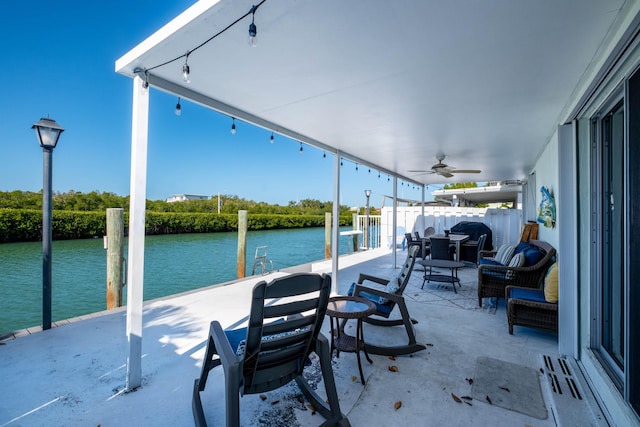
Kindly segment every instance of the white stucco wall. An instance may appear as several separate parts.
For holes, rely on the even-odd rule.
[[[536,213],[542,199],[542,195],[539,189],[543,186],[546,187],[555,198],[556,208],[556,214],[561,207],[561,201],[556,197],[558,186],[558,136],[556,131],[550,140],[537,162],[534,169],[536,178]],[[538,239],[545,241],[552,245],[554,248],[558,249],[559,245],[558,227],[552,228],[546,228],[543,224],[539,224],[539,228]]]

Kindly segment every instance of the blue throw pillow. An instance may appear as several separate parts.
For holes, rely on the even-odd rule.
[[[539,249],[535,247],[533,247],[525,252],[524,251],[525,261],[525,266],[532,266],[536,264],[543,258],[545,254]]]
[[[514,253],[514,255],[522,252],[525,252],[533,247],[535,247],[528,242],[520,242],[516,247]]]

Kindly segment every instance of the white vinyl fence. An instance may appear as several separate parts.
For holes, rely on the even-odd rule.
[[[418,231],[420,235],[424,235],[424,230],[428,227],[434,227],[437,233],[443,233],[445,229],[450,229],[459,222],[464,221],[483,222],[492,229],[493,247],[497,249],[502,243],[516,244],[519,239],[523,222],[522,210],[516,209],[499,209],[452,207],[424,207],[424,217],[422,213],[422,207],[397,207],[397,220],[396,243],[399,247],[403,247],[404,233]],[[393,240],[393,209],[389,207],[383,207],[381,216],[370,216],[370,237],[369,247],[374,248],[384,245],[391,248]],[[365,222],[365,217],[361,215],[358,218],[358,229],[363,230]]]

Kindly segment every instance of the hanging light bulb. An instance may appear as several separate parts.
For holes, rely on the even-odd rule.
[[[249,46],[254,47],[258,46],[257,45],[257,28],[254,22],[255,13],[256,9],[257,9],[255,5],[254,5],[251,10],[252,16],[252,21],[249,27],[249,31],[248,42]]]
[[[236,131],[235,118],[232,118],[232,124],[230,132],[233,135],[235,135]]]
[[[270,143],[273,144],[274,142],[274,135],[272,131],[270,138]]]
[[[190,53],[188,50],[185,57],[185,63],[183,64],[182,71],[183,79],[185,83],[190,83],[189,75],[190,73],[190,68],[188,64],[188,57]]]
[[[358,169],[358,163],[356,163],[355,166],[355,170],[357,173]]]
[[[301,142],[300,145],[299,154],[302,155],[303,151],[303,147]]]
[[[326,152],[323,152],[323,158],[326,158]]]
[[[176,116],[180,116],[181,114],[181,110],[180,97],[179,97],[175,108],[175,112]]]

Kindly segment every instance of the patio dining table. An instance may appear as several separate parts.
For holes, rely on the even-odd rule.
[[[451,243],[455,244],[456,250],[456,259],[460,261],[460,256],[461,244],[466,241],[469,240],[470,236],[465,234],[459,234],[449,233],[448,236],[444,234],[436,234],[430,237],[443,238],[449,237]]]

